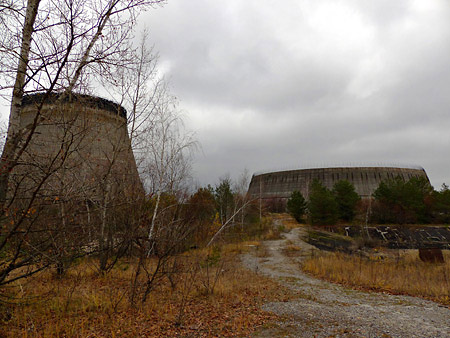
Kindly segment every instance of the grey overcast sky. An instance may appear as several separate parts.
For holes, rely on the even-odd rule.
[[[398,164],[419,165],[425,168],[436,189],[444,182],[450,184],[450,3],[446,0],[236,0],[219,1],[209,0],[169,0],[165,6],[142,14],[139,20],[137,34],[145,25],[150,33],[150,42],[160,54],[160,70],[169,79],[173,94],[178,97],[187,128],[194,131],[201,146],[194,163],[194,179],[201,184],[217,184],[219,177],[229,174],[236,179],[245,169],[251,172],[311,166]],[[7,116],[7,106],[1,106],[2,115]]]
[[[315,165],[378,164],[416,164],[425,168],[433,184],[438,189],[443,182],[450,183],[450,3],[446,0],[313,0],[231,0],[223,1],[201,0],[169,0],[165,7],[145,13],[140,22],[149,28],[151,40],[159,52],[161,69],[167,76],[185,114],[187,127],[195,131],[202,148],[194,162],[194,176],[201,184],[214,183],[226,173],[236,178],[246,167],[251,173],[262,170]]]

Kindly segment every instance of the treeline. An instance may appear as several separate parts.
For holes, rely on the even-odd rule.
[[[287,203],[287,209],[299,222],[306,220],[314,225],[333,225],[339,222],[365,221],[378,224],[385,224],[389,223],[398,224],[450,224],[450,191],[448,186],[443,184],[440,190],[435,190],[424,177],[414,177],[407,181],[398,176],[397,178],[381,182],[371,198],[361,199],[356,192],[354,186],[346,180],[337,182],[331,190],[326,188],[319,180],[314,180],[310,187],[309,202],[297,191],[293,192]]]
[[[243,225],[251,211],[250,204],[242,190],[237,193],[222,181],[217,187],[200,189],[191,196],[186,193],[192,158],[197,145],[192,133],[184,129],[176,97],[169,92],[169,86],[159,70],[157,52],[151,49],[145,32],[137,40],[134,31],[139,13],[164,3],[160,0],[133,1],[85,0],[84,1],[0,1],[0,24],[3,37],[0,41],[1,69],[0,88],[11,88],[8,130],[0,130],[5,137],[0,162],[0,302],[10,302],[11,291],[24,279],[46,270],[54,270],[60,278],[77,262],[85,258],[103,274],[110,272],[121,258],[127,256],[137,261],[132,283],[131,302],[140,297],[144,302],[159,277],[178,271],[176,255],[187,248],[211,245],[216,243],[225,230],[239,224]],[[107,94],[109,99],[120,103],[117,117],[104,118],[103,113],[111,113],[111,107],[102,106],[99,112],[92,110],[92,95],[99,92]]]
[[[450,223],[450,191],[447,185],[443,184],[440,190],[436,191],[424,177],[414,177],[407,181],[398,178],[381,183],[378,188],[374,193],[374,203],[372,209],[372,217],[373,221],[382,224],[391,223],[406,224],[404,223],[414,224],[437,223],[446,224]]]
[[[185,243],[186,249],[193,246],[198,247],[213,245],[220,238],[238,237],[241,241],[255,236],[265,230],[265,225],[261,226],[260,211],[257,201],[249,199],[246,192],[246,185],[237,186],[228,177],[219,181],[214,187],[210,185],[198,188],[193,194],[189,196],[183,204],[183,208],[187,216],[193,220],[193,225],[190,230],[191,234],[187,238]]]
[[[256,203],[247,198],[246,184],[238,186],[229,179],[222,179],[217,185],[198,188],[193,194],[166,192],[144,196],[137,194],[126,196],[122,193],[115,196],[110,195],[110,205],[97,205],[91,202],[55,197],[50,200],[35,198],[32,206],[26,213],[19,209],[10,209],[8,215],[8,223],[3,222],[4,230],[0,235],[1,246],[0,251],[0,289],[22,278],[27,278],[44,270],[53,269],[57,275],[63,276],[81,258],[89,258],[101,274],[109,273],[121,258],[130,257],[138,261],[134,281],[142,281],[137,285],[133,285],[133,295],[145,301],[155,282],[162,276],[173,273],[177,255],[191,249],[211,247],[225,240],[241,240],[256,236],[266,230],[269,226],[260,222],[261,211]]]

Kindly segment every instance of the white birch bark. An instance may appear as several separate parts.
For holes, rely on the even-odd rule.
[[[15,166],[17,146],[21,139],[20,126],[21,104],[24,93],[24,88],[29,60],[32,38],[34,30],[34,25],[38,11],[39,5],[41,0],[29,0],[27,6],[25,20],[22,32],[22,38],[20,54],[18,61],[16,76],[13,90],[8,127],[7,136],[0,161],[0,209],[3,209],[6,197],[9,176],[11,169]]]

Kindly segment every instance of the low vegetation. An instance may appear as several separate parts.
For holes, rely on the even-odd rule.
[[[88,337],[132,337],[137,336],[170,337],[178,336],[213,337],[247,336],[261,325],[274,319],[273,315],[264,312],[260,309],[262,302],[283,299],[289,294],[274,282],[241,268],[238,255],[245,250],[254,250],[257,255],[263,253],[258,241],[279,238],[284,228],[276,226],[255,201],[249,200],[242,189],[233,188],[230,179],[224,179],[214,187],[200,188],[191,195],[164,192],[147,196],[138,203],[129,204],[123,209],[113,209],[103,223],[91,207],[88,220],[74,217],[73,221],[85,225],[93,239],[88,242],[84,233],[59,230],[62,224],[57,216],[52,219],[51,235],[58,235],[60,250],[46,250],[34,245],[45,241],[50,219],[42,212],[30,213],[19,226],[31,224],[27,229],[33,237],[16,232],[11,240],[0,251],[0,337]],[[25,251],[29,246],[35,250]]]
[[[131,301],[132,289],[130,283],[136,271],[136,261],[123,259],[107,274],[99,274],[94,262],[87,259],[82,260],[62,277],[48,270],[35,278],[20,281],[20,291],[14,299],[15,304],[1,304],[0,337],[60,337],[64,336],[97,337],[131,337],[140,336],[165,337],[185,336],[206,337],[217,336],[224,337],[247,336],[258,327],[269,321],[274,320],[274,316],[259,309],[262,302],[273,300],[283,300],[287,294],[278,284],[240,267],[236,255],[260,244],[252,242],[191,251],[178,256],[173,273],[166,274],[162,280],[157,284],[145,303]],[[143,278],[138,283],[146,283],[147,279]],[[146,266],[158,263],[154,260]]]
[[[432,264],[421,262],[418,256],[417,250],[408,250],[401,253],[397,251],[393,255],[392,251],[388,255],[375,252],[368,257],[364,256],[350,255],[342,253],[323,253],[307,260],[303,267],[304,271],[317,277],[348,286],[377,291],[382,291],[397,294],[404,294],[422,297],[436,301],[446,305],[450,305],[450,251],[444,251],[446,264]]]
[[[372,195],[371,199],[360,199],[353,186],[349,181],[343,180],[336,182],[331,190],[324,186],[322,182],[315,180],[310,185],[308,203],[303,197],[300,192],[294,191],[287,203],[287,210],[299,221],[305,213],[310,224],[320,226],[328,226],[343,223],[400,224],[450,224],[450,191],[447,185],[443,184],[440,190],[434,190],[427,179],[420,177],[413,177],[406,181],[400,176],[392,179],[381,182]]]

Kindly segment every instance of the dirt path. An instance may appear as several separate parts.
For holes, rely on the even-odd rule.
[[[285,317],[285,321],[273,328],[266,328],[257,332],[254,338],[287,337],[403,337],[450,337],[450,310],[433,302],[414,297],[396,296],[379,293],[369,293],[347,289],[343,287],[313,278],[301,272],[300,267],[302,260],[311,255],[315,248],[301,240],[305,229],[297,228],[284,235],[284,239],[265,242],[262,250],[266,250],[265,258],[255,252],[243,256],[242,261],[248,268],[273,278],[290,288],[298,295],[297,299],[285,302],[267,303],[264,309]],[[297,257],[288,257],[282,253],[284,247],[293,244],[301,248]]]

